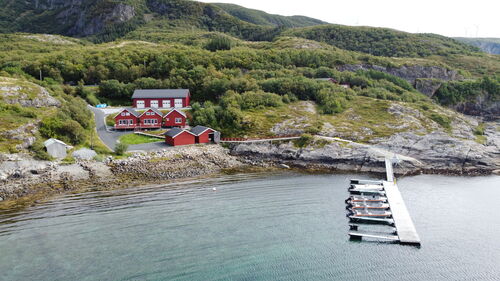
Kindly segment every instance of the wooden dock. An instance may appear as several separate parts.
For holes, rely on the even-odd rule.
[[[402,244],[415,245],[420,245],[421,241],[416,230],[405,204],[397,185],[393,173],[392,160],[386,159],[386,165],[387,181],[376,181],[362,180],[354,179],[350,181],[351,185],[366,185],[373,188],[373,185],[380,185],[383,189],[389,205],[390,212],[392,213],[392,218],[388,219],[380,219],[348,216],[352,222],[365,223],[381,223],[390,225],[395,228],[395,235],[388,235],[376,233],[362,232],[357,231],[358,225],[354,226],[350,225],[351,230],[348,234],[353,239],[361,239],[362,237],[387,240],[396,241]]]
[[[356,231],[351,231],[348,233],[351,238],[356,239],[361,239],[364,237],[368,238],[381,239],[393,241],[400,241],[398,236],[394,235],[378,234],[367,233]]]
[[[387,198],[392,212],[393,218],[397,232],[399,237],[400,243],[405,244],[409,244],[420,245],[420,239],[407,209],[402,197],[396,184],[392,182],[387,182],[387,181],[383,183]]]

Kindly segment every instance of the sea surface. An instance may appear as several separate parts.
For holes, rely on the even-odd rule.
[[[500,177],[454,177],[427,175],[399,178],[398,184],[422,241],[422,247],[407,246],[379,241],[349,241],[344,199],[348,196],[347,185],[350,178],[374,178],[370,175],[318,174],[283,173],[226,175],[214,178],[119,190],[66,195],[20,210],[0,212],[0,280],[18,281],[93,280],[348,280],[500,280]]]

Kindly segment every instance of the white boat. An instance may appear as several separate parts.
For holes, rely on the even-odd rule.
[[[367,203],[369,204],[361,203],[356,203],[352,204],[348,204],[347,207],[350,209],[366,209],[385,210],[390,208],[390,205],[386,203]]]

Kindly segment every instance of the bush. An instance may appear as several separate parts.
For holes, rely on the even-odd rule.
[[[205,47],[208,50],[214,52],[218,50],[229,50],[231,49],[233,44],[232,43],[231,39],[226,36],[217,36],[209,41]]]
[[[30,145],[30,149],[34,154],[35,159],[42,160],[52,160],[52,158],[47,152],[45,148],[43,143],[40,138],[37,138],[35,142],[31,147]]]
[[[451,120],[447,117],[436,113],[432,113],[430,116],[430,119],[434,121],[444,128],[447,129],[451,129]]]
[[[311,144],[314,139],[314,138],[312,135],[308,134],[303,134],[300,138],[295,140],[294,143],[295,146],[301,148],[307,147],[307,146]]]
[[[128,145],[124,143],[123,143],[120,142],[116,144],[114,150],[117,155],[124,155],[128,148]]]

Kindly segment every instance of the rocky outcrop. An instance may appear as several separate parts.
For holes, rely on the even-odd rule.
[[[443,83],[443,81],[438,79],[430,78],[417,78],[415,81],[415,89],[429,97],[432,97],[441,86]]]
[[[417,79],[425,78],[428,79],[437,79],[445,81],[458,80],[463,78],[454,70],[450,70],[442,67],[436,66],[408,65],[404,65],[400,67],[387,67],[375,65],[363,64],[355,64],[353,65],[343,65],[336,68],[340,71],[349,71],[354,72],[360,70],[374,70],[390,74],[401,78],[407,80],[410,84],[415,85]]]
[[[22,86],[1,86],[0,89],[4,102],[11,104],[18,104],[24,107],[34,107],[38,108],[43,107],[55,107],[61,105],[60,101],[51,96],[45,88],[32,84],[30,84],[30,89],[26,89]],[[30,96],[24,92],[25,90],[35,94],[35,96]],[[34,89],[38,87],[38,90]],[[38,94],[35,93],[38,91]]]
[[[395,153],[402,162],[397,168],[396,172],[402,174],[425,172],[426,173],[444,173],[465,174],[490,173],[500,168],[500,135],[495,126],[490,126],[486,133],[486,144],[481,144],[473,140],[468,133],[457,129],[456,134],[463,134],[462,138],[454,137],[442,132],[437,131],[429,134],[418,134],[407,132],[395,134],[388,138],[372,140],[370,144],[362,144],[349,141],[326,137],[316,137],[316,141],[304,148],[298,148],[291,142],[283,142],[279,144],[259,143],[245,143],[233,145],[230,150],[232,154],[244,157],[250,163],[260,163],[267,161],[274,161],[300,167],[319,167],[340,170],[370,172],[384,172],[384,161],[385,157],[392,158]]]
[[[451,107],[455,110],[468,115],[481,116],[488,120],[497,120],[500,116],[500,101],[494,101],[486,95],[477,95],[473,101],[470,101],[459,103]]]

